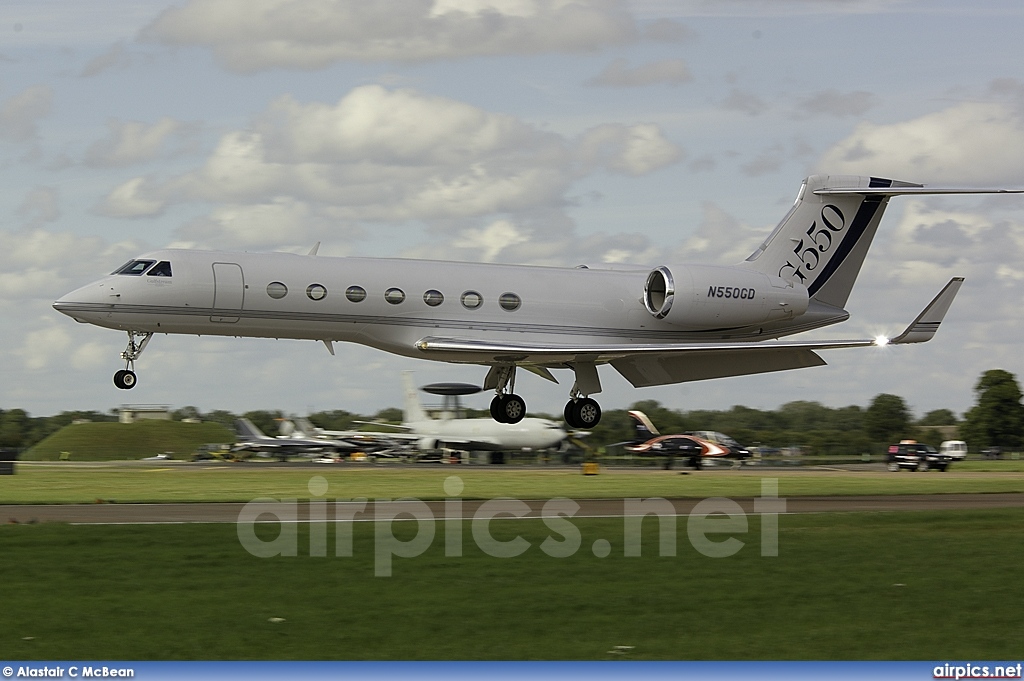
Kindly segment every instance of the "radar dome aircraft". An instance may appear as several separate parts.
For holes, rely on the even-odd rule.
[[[575,375],[563,416],[572,428],[593,428],[601,418],[601,408],[591,396],[602,392],[598,366],[609,364],[636,388],[825,365],[817,350],[915,343],[931,340],[964,279],[953,278],[904,332],[895,337],[857,340],[784,340],[780,338],[848,320],[845,306],[889,198],[899,195],[1016,192],[1023,190],[937,188],[873,177],[814,175],[805,180],[790,211],[753,254],[733,267],[665,262],[651,266],[598,264],[570,268],[421,260],[317,256],[318,243],[307,255],[167,249],[140,255],[101,279],[68,293],[53,304],[56,310],[81,322],[128,332],[128,344],[121,356],[126,365],[113,376],[116,387],[128,389],[136,385],[135,363],[155,333],[321,340],[333,355],[335,342],[359,343],[401,356],[488,367],[483,389],[495,391],[490,413],[498,422],[517,423],[526,415],[526,402],[514,392],[519,367],[557,383],[553,370],[567,369]]]

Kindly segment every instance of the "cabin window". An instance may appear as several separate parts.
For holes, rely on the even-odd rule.
[[[405,292],[398,288],[390,288],[385,291],[384,297],[387,302],[393,305],[397,305],[405,301]]]
[[[499,304],[504,310],[512,312],[520,308],[522,302],[521,299],[516,293],[506,292],[501,295],[499,299]]]
[[[155,260],[131,260],[112,274],[139,276],[143,274],[148,268],[154,264]]]
[[[311,284],[306,288],[306,293],[309,298],[314,301],[318,301],[324,299],[327,295],[327,288],[320,284]]]
[[[287,295],[288,291],[286,285],[280,282],[271,282],[267,287],[267,292],[268,296],[274,299],[282,299]]]
[[[367,296],[366,290],[360,286],[351,286],[346,289],[346,297],[350,302],[357,303],[363,301]]]
[[[440,291],[434,290],[429,290],[424,293],[423,298],[424,302],[429,306],[434,307],[441,305],[444,300],[444,296]]]
[[[468,309],[477,309],[482,305],[483,301],[481,294],[475,291],[465,291],[461,297],[461,302],[464,307]]]
[[[161,261],[147,272],[147,276],[164,277],[172,277],[171,264],[167,261]]]

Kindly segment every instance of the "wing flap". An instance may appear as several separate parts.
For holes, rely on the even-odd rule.
[[[808,349],[753,348],[739,352],[711,352],[696,354],[686,354],[638,355],[611,361],[612,366],[635,387],[646,387],[717,378],[779,371],[825,365],[825,361],[813,351]]]

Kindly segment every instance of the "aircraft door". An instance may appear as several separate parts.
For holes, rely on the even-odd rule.
[[[219,312],[242,309],[244,298],[244,279],[241,266],[234,263],[213,263],[214,281],[214,302],[213,307]],[[238,316],[215,314],[210,317],[212,322],[227,323],[233,323],[239,320]]]

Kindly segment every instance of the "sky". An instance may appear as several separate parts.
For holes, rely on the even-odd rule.
[[[229,410],[278,409],[294,414],[336,409],[368,414],[401,403],[400,370],[414,370],[419,384],[442,381],[482,382],[487,368],[405,359],[356,345],[338,345],[334,358],[317,342],[177,336],[155,337],[137,364],[140,384],[129,393],[113,387],[125,334],[73,322],[50,308],[55,298],[106,274],[135,255],[160,247],[305,252],[320,241],[319,255],[441,258],[465,261],[562,265],[619,261],[653,266],[686,263],[733,264],[749,255],[788,210],[804,177],[813,173],[871,175],[939,186],[1024,188],[1024,6],[1017,2],[879,0],[300,0],[8,0],[0,9],[0,409],[22,408],[37,416],[78,409],[106,410],[128,402]],[[812,333],[819,338],[866,338],[899,332],[953,275],[967,280],[935,340],[924,345],[821,352],[829,367],[635,390],[609,366],[601,369],[605,410],[652,398],[673,409],[775,408],[794,399],[864,407],[880,392],[900,395],[916,416],[941,407],[961,413],[974,404],[973,387],[984,370],[998,368],[1023,375],[1024,197],[1006,195],[893,198],[848,304],[849,322]],[[516,385],[532,412],[560,413],[573,379],[560,371],[561,386],[523,375]],[[484,409],[489,398],[477,395],[468,404]]]

